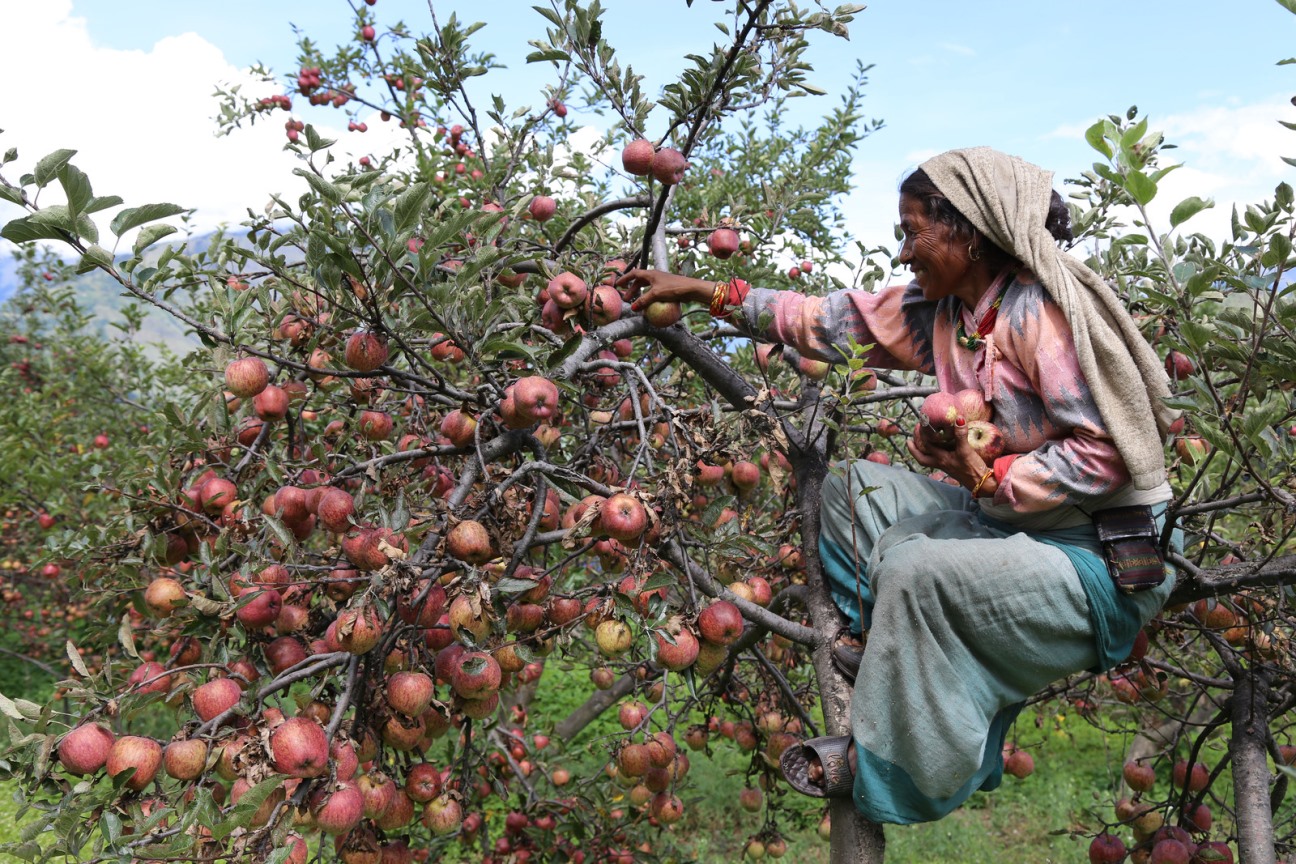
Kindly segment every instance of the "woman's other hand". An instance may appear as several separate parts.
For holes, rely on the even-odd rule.
[[[650,304],[656,302],[668,302],[681,303],[690,302],[710,304],[715,288],[715,283],[663,271],[647,269],[632,269],[623,274],[616,282],[617,287],[647,288],[643,294],[632,303],[632,310],[641,311]]]
[[[991,496],[998,487],[993,476],[981,480],[992,469],[967,441],[967,425],[960,419],[954,426],[955,445],[952,449],[945,449],[929,444],[923,436],[916,434],[910,437],[907,444],[911,456],[923,466],[943,471],[969,490],[976,489],[979,498]]]

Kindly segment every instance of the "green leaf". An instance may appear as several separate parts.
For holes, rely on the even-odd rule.
[[[306,140],[309,148],[312,152],[316,152],[332,145],[336,141],[324,138],[318,134],[313,125],[308,124],[305,129]]]
[[[1113,156],[1113,152],[1110,146],[1104,137],[1104,133],[1106,121],[1100,120],[1092,125],[1085,131],[1084,136],[1086,140],[1092,148],[1101,153],[1109,159]]]
[[[1214,206],[1213,199],[1204,199],[1194,196],[1185,199],[1175,206],[1170,216],[1171,227],[1177,227],[1197,213]]]
[[[88,679],[90,675],[81,655],[71,639],[67,639],[65,647],[66,653],[76,672],[81,676]]]
[[[174,226],[167,224],[145,226],[139,233],[133,245],[133,253],[138,256],[142,251],[155,243],[162,238],[176,232],[178,229]]]
[[[1281,159],[1286,163],[1295,167],[1296,167],[1296,158],[1282,156]]]
[[[805,83],[801,83],[799,88],[806,92],[815,95],[825,95],[827,91],[816,86]]]
[[[59,149],[41,159],[37,164],[34,170],[35,183],[42,188],[55,178],[60,170],[77,151],[69,149]]]
[[[139,657],[133,636],[133,626],[128,616],[123,616],[118,629],[118,639],[127,655],[138,661]]]
[[[76,268],[78,274],[87,273],[97,268],[110,269],[113,262],[111,254],[101,246],[91,244],[86,250]]]
[[[0,185],[0,197],[15,204],[21,205],[23,202],[23,194],[20,188],[7,185]]]
[[[66,194],[68,208],[73,214],[84,212],[86,207],[93,199],[93,194],[90,181],[86,174],[79,169],[69,163],[62,166],[58,174],[58,178]]]
[[[0,236],[16,244],[20,244],[40,240],[66,240],[69,232],[65,229],[30,217],[23,217],[8,222],[0,232]]]
[[[84,209],[84,213],[93,213],[102,210],[121,205],[124,201],[120,196],[110,195],[111,196],[96,197],[91,200]]]
[[[252,818],[271,793],[282,785],[284,777],[273,775],[247,790],[229,813],[227,817],[212,827],[212,834],[215,839],[220,840],[227,836],[236,828],[244,828],[249,826]]]
[[[293,173],[303,177],[316,193],[330,203],[338,203],[342,201],[344,194],[341,188],[306,169],[296,168]]]
[[[1277,2],[1290,12],[1296,15],[1296,0],[1277,0]]]
[[[571,60],[570,56],[567,52],[556,49],[550,49],[529,53],[526,58],[526,63],[547,62],[551,61],[558,62],[567,62]]]
[[[1141,205],[1146,205],[1156,196],[1157,188],[1155,182],[1139,171],[1131,171],[1125,178],[1125,186],[1130,195]]]
[[[418,183],[401,194],[393,204],[393,211],[395,219],[395,231],[400,234],[413,229],[422,215],[431,193],[431,185],[426,183]]]
[[[169,203],[143,205],[139,207],[125,209],[118,213],[109,226],[114,235],[119,236],[129,230],[155,220],[180,214],[185,212],[185,208]]]
[[[7,164],[17,159],[18,153],[16,148],[8,148],[5,152],[1,161],[0,159],[0,164]]]

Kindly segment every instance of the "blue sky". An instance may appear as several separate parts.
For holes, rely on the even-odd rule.
[[[829,110],[857,59],[874,64],[865,109],[887,127],[864,143],[855,164],[857,190],[847,205],[851,228],[869,243],[889,242],[899,177],[928,155],[952,147],[987,144],[1022,155],[1067,178],[1094,161],[1080,134],[1095,118],[1136,104],[1181,147],[1178,156],[1187,166],[1164,191],[1165,208],[1188,193],[1215,197],[1222,206],[1199,220],[1223,224],[1229,201],[1261,198],[1294,172],[1277,157],[1296,153],[1296,136],[1278,126],[1277,118],[1295,121],[1296,66],[1278,67],[1275,62],[1296,52],[1296,18],[1272,0],[1108,0],[1064,4],[1053,0],[877,0],[857,17],[850,42],[815,33],[812,80],[831,94],[799,101],[794,120]],[[18,145],[25,162],[61,145],[80,149],[77,161],[96,180],[96,190],[199,207],[199,223],[235,218],[289,181],[291,166],[277,152],[283,130],[264,126],[223,139],[212,138],[210,95],[216,82],[259,60],[286,74],[295,68],[291,24],[303,26],[321,45],[352,37],[352,14],[343,0],[0,0],[4,18],[20,36],[1,59],[0,146]],[[689,10],[683,0],[607,0],[606,32],[623,60],[647,75],[652,93],[689,51],[703,51],[722,35],[709,24],[732,4],[697,0]],[[544,25],[527,0],[432,1],[439,15],[488,22],[475,41],[511,68],[483,79],[482,92],[498,89],[511,104],[538,104],[544,69],[522,60]],[[417,31],[430,26],[427,0],[379,0],[372,10],[381,27],[401,19]],[[569,120],[606,124],[575,110]]]

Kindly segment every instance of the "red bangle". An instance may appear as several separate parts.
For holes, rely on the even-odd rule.
[[[728,318],[732,313],[734,307],[741,306],[750,289],[750,285],[741,279],[733,278],[726,283],[722,282],[716,284],[716,289],[709,310],[713,317],[723,319]]]

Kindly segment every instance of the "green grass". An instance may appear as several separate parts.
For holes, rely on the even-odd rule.
[[[1070,830],[1094,832],[1111,814],[1127,740],[1107,737],[1075,715],[1024,712],[1011,738],[1034,755],[1035,773],[1022,781],[1008,776],[999,790],[975,795],[964,807],[940,822],[914,826],[887,826],[888,864],[976,864],[990,860],[1049,862],[1085,862],[1088,839],[1070,836]],[[713,735],[711,756],[690,752],[691,769],[686,783],[677,792],[686,805],[684,820],[666,830],[654,846],[665,860],[696,860],[705,864],[739,861],[747,839],[762,829],[769,812],[749,813],[737,806],[738,791],[746,784],[752,757],[718,735]],[[827,864],[830,848],[815,832],[823,809],[818,802],[782,788],[771,796],[779,802],[778,825],[789,845],[787,859],[798,864]],[[578,777],[601,769],[621,731],[614,710],[607,711],[571,742],[551,744],[551,760],[559,759]],[[540,695],[530,708],[530,732],[543,731],[583,701],[589,690],[584,671],[563,672],[555,662],[546,672]],[[0,783],[0,842],[15,840],[21,827],[12,798],[13,785]],[[8,693],[37,701],[48,697],[48,683],[40,682],[28,693]],[[627,801],[613,798],[607,806],[626,806]]]

